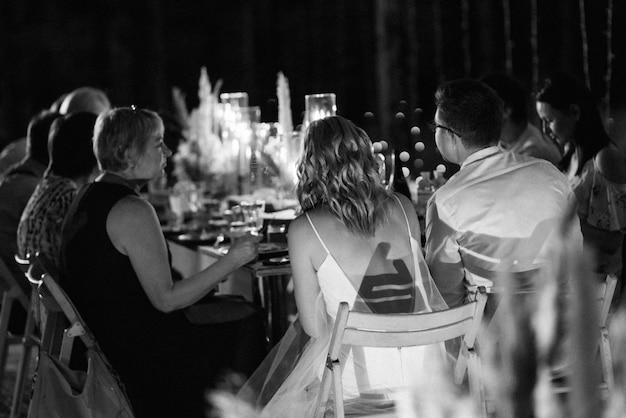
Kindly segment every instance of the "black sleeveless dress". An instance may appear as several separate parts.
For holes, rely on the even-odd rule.
[[[95,182],[83,188],[69,210],[63,226],[60,253],[60,282],[91,329],[108,359],[121,378],[138,417],[204,416],[204,391],[215,385],[217,378],[230,370],[250,375],[265,355],[265,340],[262,319],[255,317],[221,324],[199,325],[191,324],[181,310],[164,313],[154,308],[141,286],[128,257],[116,250],[106,231],[106,220],[111,209],[121,198],[136,193],[124,185],[101,182]]]

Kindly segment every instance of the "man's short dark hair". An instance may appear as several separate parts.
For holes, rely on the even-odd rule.
[[[470,147],[484,147],[497,143],[502,129],[503,102],[494,90],[482,82],[471,79],[460,79],[441,84],[435,94],[435,102],[442,123],[460,134],[463,144]]]
[[[511,109],[510,120],[517,124],[528,124],[529,115],[529,105],[530,93],[519,80],[505,73],[491,73],[481,78],[480,80],[496,91],[500,98],[504,101],[504,105]]]
[[[73,179],[90,174],[95,169],[97,162],[93,150],[92,139],[94,127],[97,116],[94,114],[86,112],[80,112],[66,115],[55,120],[51,127],[49,140],[50,168],[53,174]]]

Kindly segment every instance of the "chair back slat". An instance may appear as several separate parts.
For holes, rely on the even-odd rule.
[[[601,288],[599,297],[601,305],[600,307],[599,322],[599,326],[602,327],[606,326],[606,324],[611,304],[616,287],[618,278],[615,274],[608,274],[606,279]]]
[[[468,318],[473,318],[476,306],[473,302],[461,306],[441,311],[413,314],[383,314],[367,313],[352,311],[346,326],[349,328],[394,331],[412,331],[423,330],[441,327],[456,322],[460,322]]]
[[[371,347],[404,347],[428,345],[462,336],[464,336],[470,328],[473,322],[473,318],[469,317],[459,322],[455,322],[444,326],[433,328],[418,330],[418,331],[409,329],[405,331],[380,331],[366,330],[347,328],[344,333],[343,343],[347,345],[355,345]]]
[[[70,323],[72,327],[79,326],[83,328],[85,332],[83,333],[78,333],[81,339],[87,348],[94,348],[95,343],[85,323],[71,301],[52,276],[47,272],[42,275],[43,284],[50,293],[65,315]]]
[[[339,355],[343,338],[343,335],[346,325],[350,311],[349,310],[349,306],[347,302],[341,302],[338,308],[337,316],[336,317],[334,327],[329,346],[329,354],[331,358],[336,359]]]

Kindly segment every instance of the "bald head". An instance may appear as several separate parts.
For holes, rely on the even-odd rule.
[[[62,114],[81,112],[88,112],[97,115],[111,108],[111,104],[105,93],[101,90],[90,87],[81,87],[69,93],[64,99],[59,108],[59,112]]]

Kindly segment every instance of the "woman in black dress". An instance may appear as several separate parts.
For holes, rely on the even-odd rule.
[[[138,189],[148,181],[163,175],[166,159],[171,153],[163,141],[163,122],[155,112],[133,108],[115,108],[99,115],[94,130],[94,151],[102,174],[92,183],[83,188],[70,208],[63,227],[60,254],[61,283],[94,333],[108,359],[121,378],[138,417],[204,416],[204,391],[212,386],[221,373],[231,371],[250,374],[265,355],[264,330],[261,317],[253,315],[241,320],[209,325],[197,325],[189,322],[181,309],[190,306],[204,297],[232,272],[257,256],[259,238],[251,237],[237,241],[225,256],[207,268],[183,280],[173,282],[168,248],[154,208],[138,194]]]

